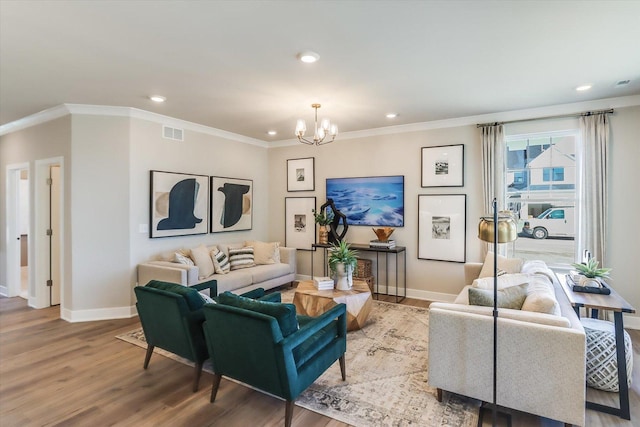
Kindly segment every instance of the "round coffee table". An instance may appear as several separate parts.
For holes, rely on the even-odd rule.
[[[347,319],[347,330],[350,331],[361,329],[365,324],[373,304],[371,293],[367,283],[360,280],[353,280],[352,290],[344,291],[334,289],[326,290],[317,290],[312,281],[308,280],[306,281],[300,281],[295,291],[293,302],[299,315],[300,314],[315,317],[327,311],[331,308],[339,303],[346,303]]]

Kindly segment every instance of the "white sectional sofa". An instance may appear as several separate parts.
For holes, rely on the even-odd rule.
[[[497,332],[497,405],[561,421],[565,423],[583,426],[585,422],[585,332],[577,316],[568,301],[555,276],[549,271],[553,277],[553,288],[558,305],[559,315],[503,308],[499,309]],[[479,275],[483,263],[465,264],[465,274],[467,285],[459,295],[455,303],[433,303],[430,307],[429,330],[429,384],[438,389],[439,397],[442,390],[478,399],[487,402],[493,402],[493,306],[468,305],[468,290],[471,283]]]
[[[185,286],[192,286],[199,283],[211,280],[217,280],[217,290],[219,294],[229,290],[235,293],[243,293],[258,288],[269,289],[287,284],[295,280],[296,270],[296,248],[279,247],[279,254],[280,262],[269,264],[256,265],[252,267],[232,270],[226,274],[214,274],[207,277],[202,277],[198,266],[191,266],[175,262],[175,251],[170,251],[159,255],[154,259],[139,264],[137,270],[137,280],[139,285],[144,285],[151,280],[158,280],[181,284]],[[234,243],[228,244],[222,243],[207,248],[211,250],[215,247],[229,254],[229,248],[242,248],[244,243]]]

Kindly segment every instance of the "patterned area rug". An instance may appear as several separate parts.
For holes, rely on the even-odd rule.
[[[357,427],[398,426],[477,426],[479,402],[445,392],[442,403],[437,402],[434,389],[427,384],[428,354],[428,309],[375,301],[366,325],[362,330],[349,332],[347,340],[346,366],[347,380],[342,382],[337,364],[329,369],[295,401],[297,405]],[[117,337],[141,347],[146,347],[142,330],[138,329]],[[293,297],[293,291],[283,292],[283,302],[290,302]],[[176,355],[156,350],[160,354],[176,359]]]

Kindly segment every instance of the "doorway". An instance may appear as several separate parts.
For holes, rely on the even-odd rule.
[[[7,250],[6,262],[7,272],[7,285],[0,287],[0,293],[9,297],[19,296],[29,300],[30,270],[31,264],[29,254],[31,235],[29,231],[31,214],[30,209],[30,185],[29,178],[30,172],[29,163],[7,165],[6,174],[7,181],[6,204]]]

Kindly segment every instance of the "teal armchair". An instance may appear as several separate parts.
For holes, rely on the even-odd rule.
[[[285,426],[290,427],[292,418],[294,402],[298,395],[310,385],[338,360],[343,380],[345,379],[346,325],[346,306],[340,303],[319,317],[296,316],[294,304],[282,304],[278,302],[255,301],[225,292],[218,296],[218,304],[206,304],[203,309],[206,320],[203,327],[214,371],[214,379],[210,401],[214,403],[222,376],[234,379],[263,391],[286,399]]]
[[[217,295],[217,284],[215,280],[188,287],[172,283],[152,280],[145,286],[135,286],[134,291],[137,298],[136,306],[147,344],[147,350],[144,362],[144,369],[148,368],[149,362],[155,347],[158,347],[187,359],[195,363],[195,373],[193,385],[193,392],[197,391],[204,361],[208,359],[209,355],[202,328],[204,317],[202,309],[205,303],[198,291],[209,289],[211,295]]]

